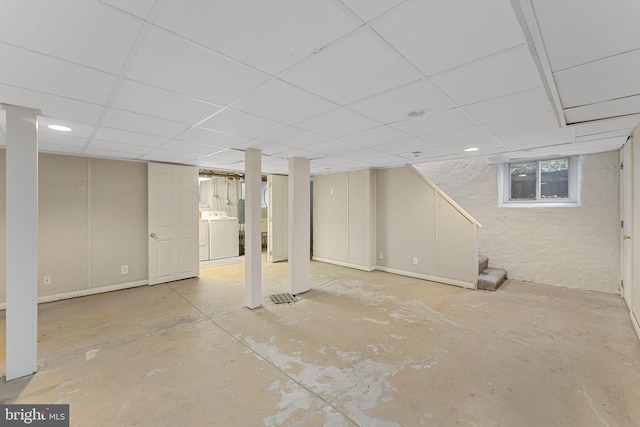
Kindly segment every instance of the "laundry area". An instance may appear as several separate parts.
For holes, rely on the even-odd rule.
[[[245,238],[245,187],[244,174],[236,172],[200,170],[199,175],[199,259],[201,268],[205,268],[244,262]],[[267,251],[269,214],[268,209],[270,193],[266,174],[262,177],[261,196],[261,237],[263,253]]]

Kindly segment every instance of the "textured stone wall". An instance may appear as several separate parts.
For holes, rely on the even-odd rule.
[[[417,169],[438,186],[478,220],[485,227],[479,230],[479,253],[490,257],[490,266],[507,269],[509,278],[559,286],[614,293],[619,293],[619,189],[618,173],[619,155],[616,151],[582,156],[581,197],[581,206],[572,208],[528,208],[498,207],[498,166],[488,164],[484,158],[474,158],[419,164]]]

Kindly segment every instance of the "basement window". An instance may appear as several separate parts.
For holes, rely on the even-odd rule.
[[[556,158],[520,160],[502,164],[500,169],[499,178],[500,205],[512,207],[579,207],[579,156],[573,156]]]

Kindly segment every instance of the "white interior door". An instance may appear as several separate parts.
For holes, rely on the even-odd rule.
[[[156,284],[198,276],[199,271],[198,186],[198,168],[164,164],[148,163],[148,193],[149,261],[149,284]]]
[[[276,262],[288,260],[288,177],[279,175],[268,175],[267,179],[268,185],[268,222],[267,245],[267,256],[268,262]]]
[[[632,255],[631,282],[629,288],[631,288],[630,297],[630,305],[632,314],[636,320],[637,331],[640,337],[640,268],[632,268],[640,262],[640,231],[640,148],[635,144],[639,143],[633,137],[624,145],[630,145],[630,152],[629,157],[633,160],[629,163],[633,166],[630,169],[631,194],[633,195],[631,201],[631,219],[630,228],[633,234],[631,235],[632,249]],[[625,288],[627,286],[625,281]]]
[[[623,290],[622,295],[629,307],[631,308],[632,300],[633,270],[633,244],[632,240],[633,226],[632,198],[633,192],[633,181],[632,176],[633,164],[631,143],[629,141],[623,146],[621,159],[623,167],[621,173],[621,194],[622,198],[621,202],[622,208],[622,254],[621,258],[622,266],[621,270],[623,283]]]

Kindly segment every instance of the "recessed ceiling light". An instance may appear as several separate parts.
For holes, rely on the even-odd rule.
[[[413,118],[422,116],[426,114],[427,112],[427,110],[421,109],[416,109],[418,110],[413,110],[407,113],[408,116]]]
[[[517,176],[522,177],[527,177],[527,174],[522,173],[524,174],[520,174]]]
[[[65,132],[69,132],[73,130],[72,129],[68,127],[60,125],[48,125],[48,128],[53,130]]]
[[[478,151],[480,149],[476,147],[470,147],[472,148],[468,148],[463,151],[468,152]]]

